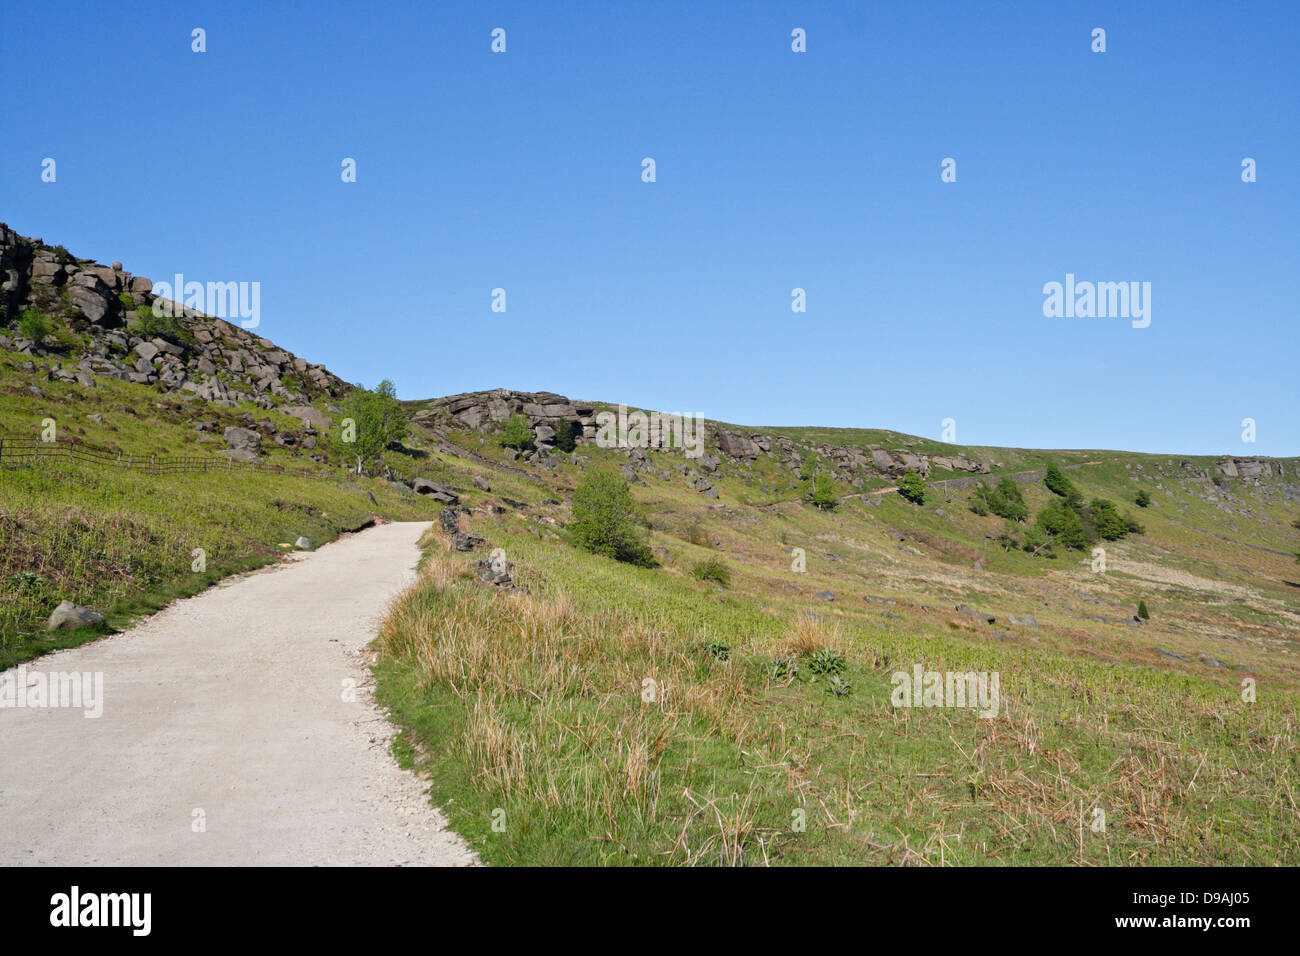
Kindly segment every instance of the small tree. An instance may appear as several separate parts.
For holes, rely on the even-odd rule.
[[[555,424],[554,429],[555,434],[553,442],[555,449],[566,453],[571,452],[575,449],[576,445],[572,424],[567,420],[561,419]]]
[[[1063,502],[1054,502],[1041,510],[1036,519],[1036,526],[1048,537],[1066,549],[1083,550],[1090,544],[1089,535],[1079,514]]]
[[[35,309],[27,309],[21,315],[18,322],[18,331],[25,338],[39,345],[50,332],[50,326],[48,321],[42,313]]]
[[[1055,555],[1051,540],[1039,525],[1030,525],[1025,529],[1021,546],[1022,550],[1034,557],[1041,556],[1054,559]]]
[[[1107,500],[1098,498],[1093,500],[1091,507],[1093,520],[1097,530],[1101,537],[1107,540],[1119,540],[1126,536],[1129,529],[1126,522],[1117,512],[1114,505]]]
[[[335,446],[344,454],[356,459],[358,475],[362,472],[364,463],[377,457],[391,443],[405,438],[407,425],[405,413],[396,397],[395,387],[390,380],[383,380],[373,392],[359,386],[349,393],[342,406],[344,421],[336,436]]]
[[[533,442],[533,436],[526,417],[521,413],[514,413],[506,423],[500,438],[500,443],[504,446],[521,450],[528,447]]]
[[[1055,494],[1065,499],[1066,504],[1081,512],[1081,517],[1085,516],[1086,509],[1083,504],[1082,496],[1056,464],[1052,463],[1047,467],[1044,479],[1045,486]]]
[[[1002,530],[996,539],[997,543],[1003,547],[1004,552],[1008,552],[1019,547],[1019,542],[1017,536],[1018,528],[1015,522],[1006,519]]]
[[[627,481],[611,471],[598,468],[585,475],[574,492],[572,508],[573,519],[568,526],[567,533],[571,542],[587,551],[643,567],[653,567],[656,563],[650,550],[643,518],[637,508]]]
[[[923,504],[925,499],[926,485],[925,480],[913,470],[907,469],[899,482],[898,488],[899,494],[907,500],[919,505]]]
[[[1149,612],[1144,600],[1140,600],[1138,607],[1138,617],[1144,620],[1149,619]]]
[[[1144,489],[1140,489],[1137,493],[1135,500],[1136,505],[1139,507],[1145,508],[1149,506],[1151,499],[1149,493]]]
[[[833,508],[838,504],[838,498],[835,492],[834,482],[830,476],[823,472],[818,472],[813,479],[810,495],[811,503],[823,510]]]
[[[1046,469],[1044,483],[1048,489],[1059,496],[1068,498],[1073,488],[1071,484],[1055,463],[1050,463]]]

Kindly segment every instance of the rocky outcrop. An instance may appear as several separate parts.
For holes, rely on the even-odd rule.
[[[1255,458],[1237,458],[1229,456],[1224,456],[1215,464],[1214,469],[1217,473],[1225,477],[1240,478],[1251,480],[1284,475],[1284,470],[1281,462]]]
[[[300,416],[318,429],[328,428],[328,419],[315,410],[302,411],[316,397],[341,395],[351,387],[319,365],[310,364],[236,324],[178,305],[174,321],[149,319],[160,303],[148,278],[127,273],[118,262],[108,266],[75,257],[61,247],[50,247],[41,240],[22,237],[0,222],[0,327],[11,324],[28,308],[63,323],[82,340],[72,352],[47,350],[44,343],[13,340],[8,344],[22,352],[54,359],[58,364],[53,376],[91,386],[97,376],[111,377],[225,405],[247,402],[267,409],[285,404],[297,408]]]
[[[703,471],[715,473],[723,462],[746,463],[770,456],[792,472],[799,472],[805,460],[813,456],[830,464],[834,477],[860,486],[869,477],[897,478],[910,468],[925,476],[934,469],[990,474],[990,465],[960,455],[929,456],[902,449],[887,450],[875,444],[864,449],[800,441],[784,436],[745,431],[711,422],[706,424],[706,446],[717,451],[701,455],[693,463]],[[557,425],[567,421],[577,445],[594,443],[598,432],[597,414],[608,407],[594,402],[574,400],[552,392],[532,393],[498,389],[490,391],[459,394],[431,401],[412,416],[417,423],[467,428],[484,434],[499,430],[514,415],[523,414],[534,436],[534,448],[521,454],[527,460],[546,461],[554,449],[552,443]],[[655,462],[646,454],[656,448],[627,448],[628,463],[624,467],[625,476],[636,481],[641,472],[655,472]],[[705,496],[717,496],[708,482],[692,483]],[[669,445],[666,436],[660,436],[659,449]]]

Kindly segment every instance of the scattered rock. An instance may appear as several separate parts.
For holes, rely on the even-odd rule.
[[[480,583],[502,588],[513,589],[513,582],[511,572],[513,564],[500,560],[496,562],[489,560],[479,560],[476,565],[477,571],[477,578]]]
[[[991,624],[996,622],[996,616],[978,611],[965,604],[958,604],[955,609],[958,613],[973,617],[979,618]]]
[[[440,526],[444,532],[453,535],[459,533],[459,516],[461,509],[454,505],[450,505],[443,508],[439,513],[439,520]]]
[[[447,503],[456,504],[459,500],[458,494],[452,489],[437,484],[425,478],[416,478],[411,485],[416,493],[432,497],[436,500]]]
[[[465,532],[458,532],[453,537],[452,543],[455,551],[462,552],[469,552],[485,543],[485,539],[480,536]]]
[[[64,599],[56,608],[47,621],[46,629],[52,631],[57,630],[72,629],[103,624],[106,620],[104,615]]]

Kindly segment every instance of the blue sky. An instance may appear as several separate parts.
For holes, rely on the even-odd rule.
[[[939,438],[943,418],[955,418],[959,443],[1197,453],[1300,455],[1300,3],[1265,3],[410,3],[22,4],[4,0],[0,53],[8,85],[0,162],[0,222],[144,276],[261,283],[261,334],[356,383],[392,378],[405,399],[494,387],[556,392],[749,424],[884,427]],[[1136,330],[1123,318],[1044,318],[1043,283],[1081,280],[1151,282],[1151,326]],[[944,157],[957,160],[957,182],[939,181]],[[206,29],[207,53],[191,52],[192,28]],[[42,158],[57,160],[57,182],[41,182]],[[1258,182],[1241,182],[1242,158],[1256,160]],[[807,53],[791,52],[793,28],[807,30]],[[356,158],[357,182],[340,181],[343,158]],[[793,288],[806,289],[807,313],[791,312]],[[508,51],[492,53],[490,32],[504,27]],[[642,158],[655,158],[657,182],[641,182]],[[507,312],[490,311],[492,289],[505,288]],[[1106,29],[1106,53],[1091,52],[1093,28]],[[1242,418],[1256,420],[1257,442],[1242,442]]]

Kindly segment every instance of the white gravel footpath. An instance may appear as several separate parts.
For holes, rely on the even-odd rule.
[[[418,539],[428,523],[381,524],[259,572],[237,578],[167,608],[126,632],[28,663],[28,671],[103,673],[103,715],[89,720],[77,709],[0,707],[0,865],[473,865],[474,855],[429,803],[423,782],[397,767],[388,747],[393,730],[373,702],[373,682],[362,656],[389,604],[414,579]],[[355,700],[345,700],[346,681],[354,682]]]

